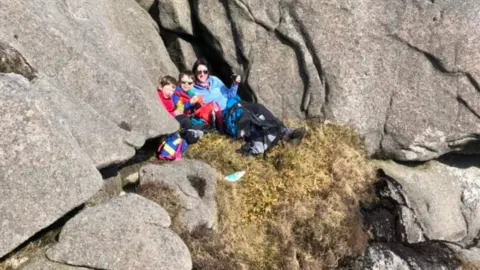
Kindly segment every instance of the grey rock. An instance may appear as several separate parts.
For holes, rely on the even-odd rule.
[[[202,37],[204,45],[214,52],[237,73],[244,75],[245,82],[254,92],[254,97],[281,118],[302,119],[306,116],[317,117],[354,126],[365,138],[368,153],[401,160],[427,161],[449,152],[480,153],[480,68],[474,59],[480,57],[479,1],[467,0],[459,4],[454,1],[413,1],[389,3],[377,0],[355,1],[308,0],[292,1],[269,0],[265,1],[241,0],[216,1],[207,0],[200,3],[195,1],[191,8],[192,18],[198,18],[195,36]]]
[[[167,186],[175,191],[183,208],[179,214],[182,223],[190,233],[200,226],[204,226],[210,229],[215,229],[217,224],[217,207],[215,198],[216,186],[216,170],[201,161],[185,159],[163,165],[148,164],[140,169],[140,188],[147,186],[151,187],[153,186],[148,184],[162,184]]]
[[[53,89],[45,89],[43,85],[32,84],[22,75],[12,74],[0,74],[0,124],[2,131],[0,144],[0,257],[9,252],[36,233],[54,222],[68,212],[81,204],[94,194],[101,187],[102,181],[101,176],[89,158],[75,141],[67,127],[55,115],[50,113],[42,93]]]
[[[99,168],[128,159],[134,155],[135,149],[141,147],[146,139],[172,132],[178,128],[178,124],[166,113],[156,97],[155,88],[160,75],[177,73],[154,26],[154,22],[145,11],[135,2],[126,0],[97,2],[92,0],[78,1],[64,1],[56,0],[47,5],[39,0],[21,2],[9,1],[2,4],[0,16],[6,19],[0,21],[0,40],[18,51],[38,73],[40,78],[36,84],[48,85],[47,89],[59,89],[47,93],[51,105],[49,109],[69,128],[74,138],[92,159],[95,165]]]
[[[102,205],[86,209],[69,221],[64,227],[60,235],[59,243],[47,251],[48,259],[61,263],[65,263],[70,265],[104,269],[191,269],[192,265],[189,251],[178,235],[172,232],[169,228],[171,221],[166,211],[158,205],[136,194],[128,194],[109,201]]]
[[[238,56],[235,45],[236,41],[233,37],[234,20],[229,20],[228,14],[229,14],[228,6],[230,1],[205,0],[201,2],[197,1],[193,1],[192,9],[198,18],[200,24],[207,30],[202,38],[207,41],[214,50],[220,53],[229,64],[235,69],[240,67],[240,59]]]
[[[143,8],[148,11],[153,5],[155,1],[153,0],[136,0],[139,5]]]
[[[191,17],[191,12],[190,5],[188,0],[178,0],[174,1],[166,0],[158,0],[159,19],[160,23],[163,28],[173,31],[186,34],[193,35],[193,31]],[[204,5],[204,3],[201,4]]]
[[[117,174],[117,175],[103,180],[103,182],[102,186],[85,204],[89,206],[98,205],[103,203],[119,195],[123,190],[123,185],[122,178],[120,174]]]
[[[138,172],[130,174],[126,178],[125,176],[125,181],[129,184],[131,184],[138,183],[139,179],[139,174]]]
[[[423,243],[411,245],[406,245],[395,243],[375,243],[368,246],[365,252],[363,260],[363,265],[358,265],[358,269],[378,270],[385,269],[410,270],[437,270],[458,269],[460,263],[455,254],[447,245],[439,243]]]
[[[416,217],[414,211],[408,207],[401,205],[400,208],[400,224],[402,224],[405,230],[402,236],[402,238],[406,240],[407,243],[416,243],[423,242],[426,240],[421,227],[418,222]]]
[[[197,52],[199,49],[196,45],[188,42],[174,34],[170,33],[164,33],[163,36],[164,41],[171,58],[176,64],[179,70],[183,71],[184,70],[191,70],[194,64],[197,59]]]
[[[20,53],[6,43],[0,42],[0,73],[16,73],[21,75],[25,77],[30,80],[36,77],[36,72],[31,66],[23,57]]]
[[[457,243],[463,245],[469,245],[473,243],[476,236],[480,232],[479,221],[479,198],[480,186],[477,182],[480,177],[480,168],[478,161],[467,157],[455,156],[437,161],[430,161],[424,164],[415,166],[409,166],[397,164],[392,161],[376,161],[375,164],[389,177],[388,194],[382,194],[397,201],[401,206],[401,221],[406,230],[405,241],[412,242],[424,241],[423,235],[430,240],[442,240]]]
[[[363,269],[368,269],[375,270],[386,269],[407,270],[411,270],[407,262],[402,259],[401,257],[390,250],[375,246],[369,246],[366,251],[364,256],[366,257],[368,262],[366,266],[363,267]]]
[[[65,264],[56,263],[51,261],[46,258],[44,254],[42,254],[42,255],[29,261],[25,266],[20,269],[25,270],[87,270],[91,268],[78,267],[72,266]]]

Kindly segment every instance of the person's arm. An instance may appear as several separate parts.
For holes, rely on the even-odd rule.
[[[183,114],[186,108],[186,107],[181,100],[178,95],[174,94],[172,96],[172,100],[174,104],[175,108],[175,110],[180,111],[181,111]]]
[[[236,96],[237,95],[238,87],[238,83],[233,82],[230,88],[228,88],[219,78],[212,76],[212,78],[215,82],[216,84],[220,85],[221,94],[228,98],[231,98]]]
[[[188,96],[192,98],[193,97],[196,95],[195,91],[193,88],[187,91]]]

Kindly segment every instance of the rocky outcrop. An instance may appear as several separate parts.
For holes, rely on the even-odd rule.
[[[400,165],[393,162],[375,162],[386,176],[386,186],[381,192],[382,196],[394,200],[400,209],[399,220],[404,229],[402,240],[409,243],[415,243],[427,240],[436,240],[454,243],[465,247],[475,244],[480,231],[479,221],[480,209],[480,185],[478,181],[480,177],[480,164],[478,160],[460,156],[451,156],[435,161],[430,161],[424,164],[413,166]]]
[[[369,269],[367,270],[384,269],[411,270],[445,270],[456,269],[460,266],[460,262],[456,257],[454,253],[447,248],[445,244],[437,243],[424,243],[412,245],[408,245],[384,243],[375,243],[366,248],[364,259],[352,269]]]
[[[195,50],[199,56],[211,56],[212,61],[223,63],[218,72],[226,79],[231,71],[243,74],[252,98],[266,105],[278,116],[287,118],[322,117],[329,120],[353,125],[364,135],[369,153],[399,160],[430,160],[452,151],[480,153],[480,69],[476,63],[480,55],[479,1],[465,0],[460,5],[453,1],[396,1],[392,4],[377,0],[359,1],[302,0],[292,1],[269,0],[265,1],[239,0],[215,1],[190,1],[190,7],[183,1],[161,0],[159,4],[159,21],[164,33],[176,35],[181,39],[192,41],[195,47],[201,46],[204,50]],[[178,41],[172,55],[191,55],[192,50]],[[190,8],[191,18],[179,16],[185,8]],[[176,66],[188,66],[184,58],[171,58],[179,61]]]
[[[145,166],[140,169],[140,194],[145,193],[146,196],[155,201],[161,200],[162,194],[167,191],[160,188],[164,187],[174,191],[174,195],[178,200],[180,205],[178,213],[170,213],[179,217],[179,222],[190,232],[201,227],[209,229],[215,229],[217,222],[217,207],[215,198],[216,186],[216,170],[201,161],[191,160],[181,160],[181,161],[160,165],[150,164]],[[141,189],[149,189],[143,191]]]
[[[93,195],[102,186],[101,177],[96,169],[130,159],[147,139],[177,130],[178,125],[163,109],[157,99],[155,91],[156,81],[160,75],[177,72],[167,53],[153,21],[148,14],[133,1],[100,1],[51,1],[47,4],[41,1],[18,1],[8,0],[2,2],[0,10],[0,95],[2,136],[0,154],[0,258],[42,229],[48,226]]]
[[[90,197],[101,187],[102,181],[101,176],[94,166],[90,158],[86,155],[73,137],[70,131],[56,116],[50,109],[49,92],[56,91],[54,87],[46,83],[31,84],[25,77],[15,74],[0,74],[0,121],[2,129],[0,144],[0,258],[36,233],[54,222],[66,213],[80,205]]]
[[[159,105],[155,91],[156,83],[160,75],[177,73],[176,68],[172,63],[150,16],[133,1],[106,1],[100,2],[87,0],[85,1],[54,1],[48,5],[35,1],[20,2],[14,1],[6,1],[0,10],[0,17],[5,18],[1,22],[0,41],[9,45],[19,52],[38,73],[42,80],[35,84],[50,84],[52,100],[50,108],[70,131],[78,144],[92,159],[95,165],[99,168],[128,159],[134,155],[135,148],[141,147],[146,139],[170,132],[176,129],[177,125]]]
[[[179,236],[169,229],[171,221],[165,210],[155,203],[135,194],[130,194],[113,199],[102,205],[86,209],[72,219],[64,226],[60,235],[59,243],[47,251],[47,256],[50,260],[75,266],[81,266],[98,269],[191,269],[192,263],[188,249]]]

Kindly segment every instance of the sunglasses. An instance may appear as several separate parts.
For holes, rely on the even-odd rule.
[[[202,73],[206,75],[207,74],[210,72],[207,70],[197,70],[196,73],[198,75],[202,74]]]
[[[193,81],[181,81],[182,84],[186,84],[191,85],[193,84]]]

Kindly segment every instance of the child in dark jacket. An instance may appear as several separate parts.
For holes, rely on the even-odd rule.
[[[179,122],[181,130],[180,131],[180,135],[186,140],[188,144],[192,144],[196,142],[204,134],[200,129],[204,126],[198,126],[193,124],[187,115],[185,115],[182,109],[182,104],[178,103],[182,101],[180,101],[177,95],[174,95],[177,82],[176,83],[176,79],[171,76],[164,76],[160,81],[159,85],[157,88],[157,92],[159,99],[166,110],[173,117]],[[176,103],[179,107],[177,108]]]

